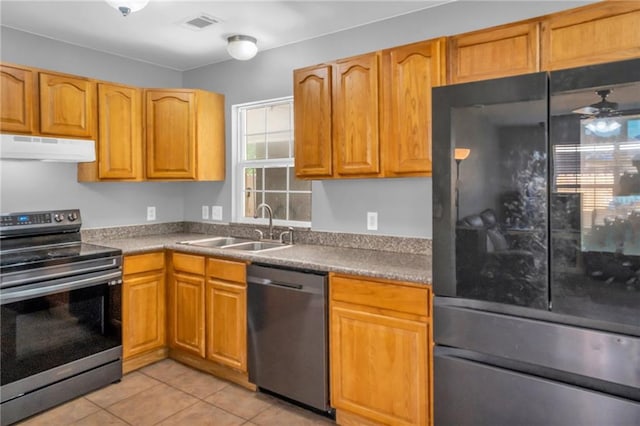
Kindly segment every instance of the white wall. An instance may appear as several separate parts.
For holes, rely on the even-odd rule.
[[[210,90],[226,94],[227,124],[232,104],[292,95],[292,69],[335,59],[444,35],[450,35],[523,19],[577,6],[589,2],[567,1],[462,1],[354,29],[259,53],[257,57],[247,62],[229,61],[182,73],[1,27],[0,60],[144,87],[190,87]],[[222,204],[225,222],[231,219],[231,173],[228,167],[226,183],[77,183],[75,165],[26,162],[11,162],[4,160],[0,164],[0,210],[4,212],[58,208],[81,208],[85,227],[98,227],[145,223],[146,205],[157,206],[158,221],[199,220],[201,205]],[[365,233],[366,211],[379,212],[379,234],[431,237],[431,180],[427,178],[408,179],[365,179],[341,181],[316,181],[313,185],[313,229]],[[227,125],[227,161],[231,154],[231,126]]]

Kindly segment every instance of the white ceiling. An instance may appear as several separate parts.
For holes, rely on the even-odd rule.
[[[258,38],[258,46],[261,51],[305,40],[451,2],[456,0],[388,1],[314,1],[308,0],[286,1],[233,1],[151,0],[145,8],[126,17],[102,0],[53,0],[43,1],[21,0],[0,0],[0,23],[4,26],[81,46],[183,71],[231,59],[226,51],[226,37],[236,34],[245,34]],[[220,22],[198,31],[184,26],[185,22],[203,14],[216,19]]]

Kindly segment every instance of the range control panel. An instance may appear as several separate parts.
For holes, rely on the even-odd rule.
[[[80,210],[76,209],[68,210],[45,211],[33,212],[19,212],[0,214],[0,234],[5,235],[25,231],[51,230],[71,228],[79,228],[81,224]]]

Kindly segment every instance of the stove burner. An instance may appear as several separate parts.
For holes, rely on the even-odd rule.
[[[48,247],[36,247],[29,249],[11,251],[3,253],[0,259],[0,264],[2,267],[7,266],[12,266],[43,261],[50,259],[55,259],[78,256],[82,250],[82,243],[78,244],[75,244],[71,247],[67,245]]]

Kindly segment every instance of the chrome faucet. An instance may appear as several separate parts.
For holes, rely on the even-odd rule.
[[[273,213],[272,209],[269,205],[265,203],[260,203],[256,208],[254,215],[254,219],[258,219],[258,213],[262,207],[263,208],[266,209],[268,214],[269,222],[269,229],[268,233],[270,241],[271,240],[273,240]]]

